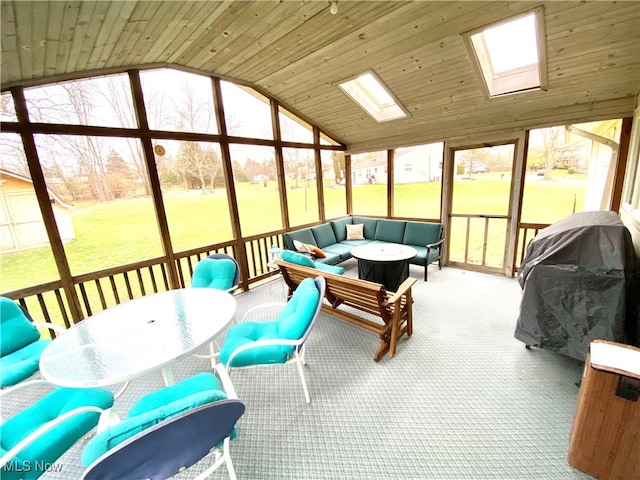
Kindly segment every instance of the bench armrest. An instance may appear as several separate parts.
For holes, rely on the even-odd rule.
[[[411,290],[411,288],[416,281],[416,278],[409,277],[399,286],[397,290],[392,296],[388,298],[388,303],[394,303],[404,295]]]

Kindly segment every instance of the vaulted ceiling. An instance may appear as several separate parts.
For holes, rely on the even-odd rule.
[[[548,2],[504,1],[485,2],[367,1],[337,1],[338,13],[332,16],[327,1],[2,1],[2,42],[1,73],[2,89],[103,72],[121,71],[139,67],[172,65],[229,79],[261,89],[347,145],[352,152],[438,141],[490,138],[499,132],[632,115],[640,85],[640,1],[605,2],[552,1]],[[544,9],[549,89],[489,99],[483,93],[460,34],[542,5]],[[411,114],[405,119],[376,123],[338,88],[335,83],[373,69]]]

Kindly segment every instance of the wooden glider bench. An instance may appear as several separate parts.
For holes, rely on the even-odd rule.
[[[400,286],[397,292],[387,292],[383,285],[327,272],[322,272],[316,269],[295,264],[280,260],[275,260],[289,289],[288,298],[304,278],[314,278],[319,275],[323,276],[326,280],[325,299],[329,302],[323,304],[322,311],[379,335],[380,339],[380,346],[374,356],[374,361],[378,361],[388,352],[390,358],[394,356],[398,341],[402,335],[412,336],[412,306],[413,302],[411,290],[417,279],[409,277]],[[349,307],[382,319],[382,324],[375,321],[345,310],[340,307]]]

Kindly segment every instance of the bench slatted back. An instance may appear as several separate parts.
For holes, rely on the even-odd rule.
[[[375,283],[334,274],[327,272],[320,272],[315,269],[294,264],[280,260],[275,261],[279,266],[284,279],[288,286],[291,293],[303,279],[320,275],[324,277],[327,281],[325,297],[331,304],[334,309],[343,304],[382,318],[385,324],[390,322],[393,314],[391,306],[387,302],[387,293],[383,285]]]

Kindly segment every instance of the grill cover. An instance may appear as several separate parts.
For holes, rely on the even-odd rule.
[[[551,350],[584,362],[591,341],[597,338],[638,346],[640,329],[637,315],[638,297],[638,262],[630,234],[615,212],[583,212],[568,217],[540,231],[527,247],[526,255],[518,272],[518,278],[523,294],[514,336],[525,344]]]

